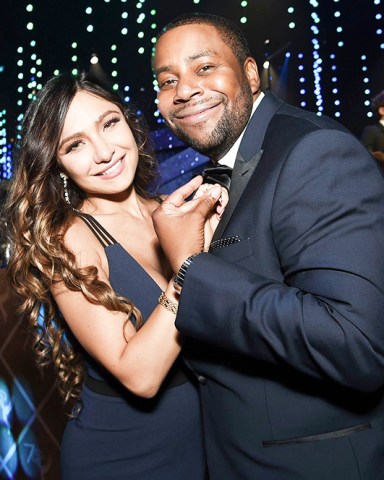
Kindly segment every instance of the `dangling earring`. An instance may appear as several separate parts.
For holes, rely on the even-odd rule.
[[[61,177],[63,181],[64,197],[65,201],[70,205],[69,193],[68,190],[67,186],[68,182],[67,181],[68,177],[63,173],[60,173],[60,177]]]

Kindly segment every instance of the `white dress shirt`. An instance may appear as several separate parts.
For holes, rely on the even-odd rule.
[[[256,109],[265,95],[262,91],[260,93],[256,100],[254,101],[251,114],[249,118],[246,126],[236,141],[227,153],[219,160],[219,164],[228,166],[233,168],[241,141],[246,129],[250,119],[254,113]]]

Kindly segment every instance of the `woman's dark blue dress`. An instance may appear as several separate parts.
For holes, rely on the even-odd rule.
[[[117,386],[102,369],[89,359],[87,378],[82,391],[80,413],[68,421],[62,440],[61,451],[61,480],[204,480],[206,471],[202,431],[202,422],[198,394],[194,385],[183,371],[181,361],[177,362],[164,383],[163,387],[154,399],[142,399]],[[116,292],[131,299],[140,310],[145,320],[156,306],[161,289],[139,264],[90,216],[85,216],[86,221],[105,248],[109,264],[111,285]]]

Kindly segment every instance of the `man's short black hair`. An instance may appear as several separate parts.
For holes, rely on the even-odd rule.
[[[164,27],[159,33],[156,40],[158,41],[164,33],[178,27],[186,25],[201,24],[211,25],[216,28],[221,38],[231,49],[241,66],[243,65],[247,57],[252,56],[248,43],[243,33],[239,27],[231,21],[223,17],[216,15],[205,13],[192,12],[181,15],[177,17],[164,26]]]

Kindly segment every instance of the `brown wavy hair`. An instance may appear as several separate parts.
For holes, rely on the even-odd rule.
[[[66,74],[51,78],[28,107],[22,125],[21,142],[15,153],[15,174],[12,180],[5,210],[12,251],[8,272],[11,283],[21,298],[20,310],[33,334],[38,366],[53,364],[57,377],[58,388],[64,402],[78,399],[84,375],[83,352],[60,313],[51,293],[51,287],[55,282],[64,281],[66,287],[73,291],[81,291],[90,302],[102,305],[112,311],[121,311],[127,313],[127,322],[133,316],[136,320],[136,329],[142,324],[141,313],[130,300],[116,295],[109,285],[99,280],[96,267],[78,268],[74,254],[64,245],[64,234],[77,216],[76,210],[80,210],[87,194],[68,178],[68,187],[71,205],[65,202],[57,155],[58,145],[66,116],[71,102],[78,91],[86,91],[116,105],[122,111],[138,145],[139,159],[133,184],[138,194],[144,198],[151,198],[147,187],[156,178],[157,168],[147,130],[140,119],[125,105],[118,95],[108,90],[87,72],[76,77]]]

